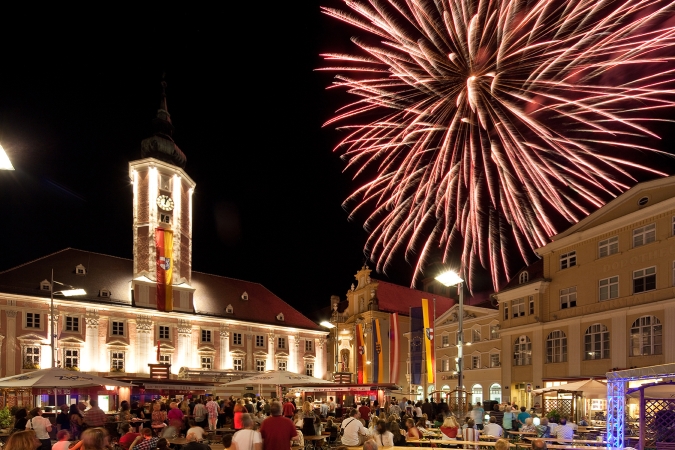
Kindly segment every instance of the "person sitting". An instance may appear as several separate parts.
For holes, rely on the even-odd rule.
[[[157,443],[157,450],[170,450],[169,444],[167,439],[165,438],[160,438]]]
[[[547,418],[542,418],[540,422],[540,425],[536,426],[535,427],[537,433],[537,437],[540,438],[550,438],[550,430],[549,423]]]
[[[490,436],[501,438],[503,435],[503,428],[497,423],[497,419],[495,416],[491,416],[488,424],[484,426],[484,434]]]
[[[325,429],[325,433],[326,432],[330,433],[330,436],[327,438],[328,442],[333,442],[337,441],[338,432],[338,428],[334,425],[333,419],[329,418],[326,423]]]
[[[227,434],[225,435],[224,435],[221,442],[225,450],[229,450],[232,445],[232,441],[233,435],[231,434]]]
[[[153,432],[151,428],[144,428],[139,436],[135,438],[135,439],[130,446],[130,450],[153,450],[157,447],[157,443],[159,438],[152,436]]]
[[[535,450],[547,450],[547,445],[545,440],[537,438],[539,439],[534,439],[532,442],[532,449]]]
[[[186,437],[187,444],[182,446],[182,450],[211,450],[209,446],[203,443],[197,441],[195,433],[188,433]]]
[[[422,436],[420,432],[415,425],[415,423],[413,419],[412,418],[408,418],[405,423],[407,432],[407,436],[406,440],[408,441],[413,440],[419,440]]]
[[[572,427],[567,424],[567,421],[564,417],[560,422],[559,426],[557,427],[555,431],[559,444],[565,444],[564,440],[569,440],[573,439],[574,431]]]
[[[583,416],[579,423],[579,426],[588,426],[589,424],[587,416]]]
[[[375,429],[374,437],[378,445],[385,447],[394,446],[394,438],[393,433],[387,430],[386,425],[386,421],[382,420],[378,420]]]
[[[536,427],[533,424],[533,419],[530,417],[526,418],[523,425],[520,431],[523,432],[527,432],[536,433],[537,431]]]
[[[441,434],[441,440],[456,440],[459,432],[459,424],[454,416],[448,416],[443,423],[440,428]]]
[[[462,440],[467,441],[475,441],[475,442],[479,441],[479,431],[475,427],[475,423],[473,419],[468,419],[466,423],[466,427],[462,433]]]
[[[68,450],[70,445],[70,433],[68,429],[63,429],[58,431],[57,436],[57,442],[52,446],[52,450]]]
[[[133,442],[140,434],[133,431],[129,423],[121,424],[120,430],[122,434],[118,442],[120,446],[121,446],[123,450],[129,450],[129,448]]]
[[[193,433],[198,441],[202,441],[204,439],[204,435],[205,431],[202,427],[198,426],[192,419],[189,423],[190,427],[187,432],[186,434]]]
[[[508,440],[503,438],[501,438],[496,441],[494,448],[496,450],[510,450],[510,444]]]
[[[404,433],[401,429],[398,421],[390,421],[389,424],[389,430],[393,436],[393,441],[395,446],[406,446],[406,439]]]

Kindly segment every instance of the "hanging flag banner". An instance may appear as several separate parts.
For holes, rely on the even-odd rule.
[[[384,366],[383,361],[384,357],[383,352],[381,335],[380,324],[379,319],[375,319],[372,324],[374,339],[374,347],[375,351],[373,365],[374,363],[373,378],[373,382],[383,383],[383,378]]]
[[[411,329],[411,350],[410,354],[411,360],[411,384],[418,385],[422,385],[422,371],[423,349],[424,329],[422,307],[410,307]]]
[[[160,340],[158,340],[157,343],[157,355],[156,360],[157,358],[157,363],[160,363],[160,358],[161,354],[160,350],[161,350]]]
[[[434,320],[431,315],[432,311],[430,311],[429,302],[427,299],[422,299],[423,324],[424,328],[424,337],[426,357],[426,362],[427,382],[431,384],[435,383],[435,363],[434,334]]]
[[[398,384],[399,370],[399,332],[398,313],[391,314],[390,327],[390,333],[389,337],[390,341],[390,355],[389,368],[390,366],[389,379],[390,383]]]
[[[171,230],[160,228],[155,229],[156,263],[157,294],[156,297],[158,310],[169,312],[173,310],[172,286],[172,274],[173,262],[172,258],[173,234]]]
[[[356,357],[357,363],[357,383],[361,384],[365,383],[364,379],[364,375],[366,356],[365,340],[363,334],[363,327],[361,324],[357,324],[356,328],[357,348],[357,353]]]

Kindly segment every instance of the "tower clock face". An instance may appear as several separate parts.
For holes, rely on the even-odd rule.
[[[159,208],[166,211],[170,211],[173,210],[174,206],[174,202],[172,198],[166,195],[160,195],[157,199],[156,201]]]

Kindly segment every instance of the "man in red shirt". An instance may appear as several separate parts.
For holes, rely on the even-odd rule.
[[[292,402],[288,400],[286,400],[283,405],[283,416],[291,420],[292,420],[296,410]]]
[[[361,416],[366,423],[366,428],[367,428],[369,424],[370,414],[370,409],[366,404],[365,400],[361,400],[361,405],[358,409],[359,412]]]
[[[286,417],[282,417],[282,405],[278,402],[272,402],[270,406],[270,411],[271,415],[263,421],[259,430],[263,439],[263,450],[290,450],[291,446],[291,440],[298,440],[296,428],[292,421]],[[287,404],[292,405],[289,401]]]

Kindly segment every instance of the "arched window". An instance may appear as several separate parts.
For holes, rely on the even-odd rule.
[[[514,350],[514,365],[516,366],[531,365],[531,340],[526,336],[522,335],[516,339]]]
[[[529,274],[526,270],[519,275],[519,284],[523,284],[528,282],[529,280]]]
[[[431,397],[432,392],[434,392],[436,390],[434,385],[429,385],[427,389],[429,397],[430,395]]]
[[[610,358],[610,352],[609,333],[606,326],[599,324],[594,324],[587,328],[584,337],[584,359],[586,360],[603,359]]]
[[[474,384],[472,388],[472,398],[471,403],[474,404],[478,402],[483,402],[483,390],[481,385],[479,384]]]
[[[502,393],[501,386],[496,383],[490,386],[490,400],[499,402],[500,404],[502,401]]]
[[[654,316],[644,316],[639,318],[632,324],[630,332],[631,340],[631,347],[630,356],[641,356],[662,354],[662,326],[659,320]]]
[[[555,330],[548,335],[547,340],[547,363],[555,363],[566,362],[567,358],[567,339],[565,333],[559,330]]]

